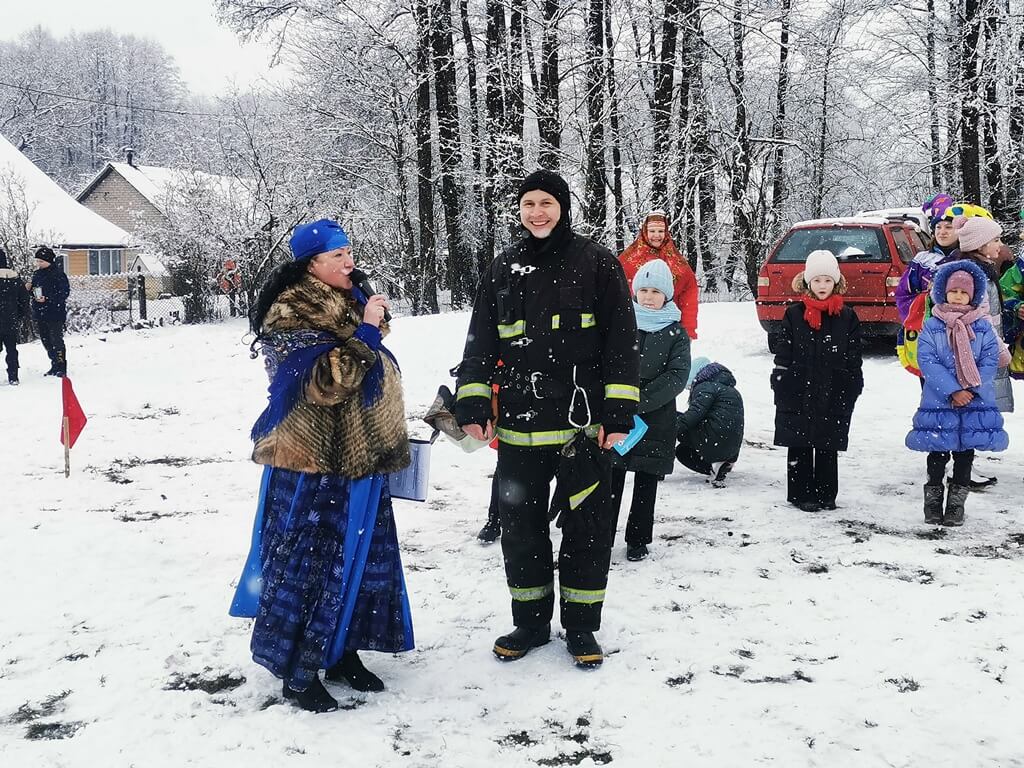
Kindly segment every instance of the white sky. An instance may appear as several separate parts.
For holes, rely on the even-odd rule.
[[[212,0],[0,0],[0,40],[12,40],[38,24],[59,38],[71,31],[84,32],[110,27],[114,32],[156,39],[176,61],[183,79],[193,93],[211,95],[224,91],[233,79],[240,85],[247,85],[263,77],[275,79],[282,69],[269,70],[270,48],[258,42],[243,46],[231,31],[217,24]]]

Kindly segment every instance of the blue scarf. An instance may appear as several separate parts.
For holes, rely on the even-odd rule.
[[[655,310],[644,307],[634,300],[633,305],[637,323],[638,329],[647,332],[657,332],[681,319],[681,312],[674,302],[669,299],[661,309]]]
[[[303,330],[273,332],[267,335],[262,348],[271,381],[268,390],[268,405],[252,427],[251,438],[255,443],[270,434],[288,415],[300,401],[311,377],[313,368],[320,356],[342,346],[345,342],[329,332],[301,329]],[[397,370],[398,364],[393,354],[382,344],[367,344],[377,352],[375,364],[364,374],[361,386],[363,407],[369,408],[379,400],[382,394],[384,372],[381,352],[387,355]],[[353,295],[364,306],[368,298],[358,288],[353,287]]]

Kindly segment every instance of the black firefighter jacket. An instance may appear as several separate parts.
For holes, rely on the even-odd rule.
[[[607,432],[629,432],[639,401],[639,350],[631,294],[620,264],[608,250],[561,225],[544,241],[527,237],[509,247],[485,272],[479,285],[457,383],[455,415],[460,425],[483,424],[492,417],[491,384],[499,383],[497,433],[500,443],[524,447],[559,447],[573,437],[575,426],[602,424]]]

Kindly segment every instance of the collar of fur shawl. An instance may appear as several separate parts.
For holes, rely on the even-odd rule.
[[[264,320],[264,330],[271,331],[313,329],[328,331],[343,339],[349,338],[362,321],[362,306],[350,290],[333,288],[308,272],[299,282],[285,289],[270,308]],[[387,335],[389,331],[387,323],[382,322],[380,328],[382,335]]]

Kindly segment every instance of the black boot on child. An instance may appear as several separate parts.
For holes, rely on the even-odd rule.
[[[970,490],[969,486],[963,486],[955,484],[950,484],[946,501],[945,512],[943,517],[942,524],[946,526],[963,526],[965,517],[965,504]]]
[[[500,521],[497,515],[489,516],[487,521],[476,537],[483,543],[492,543],[500,537],[501,533]]]
[[[942,524],[943,520],[943,507],[945,488],[940,482],[939,484],[924,484],[924,516],[926,524],[935,525]]]

